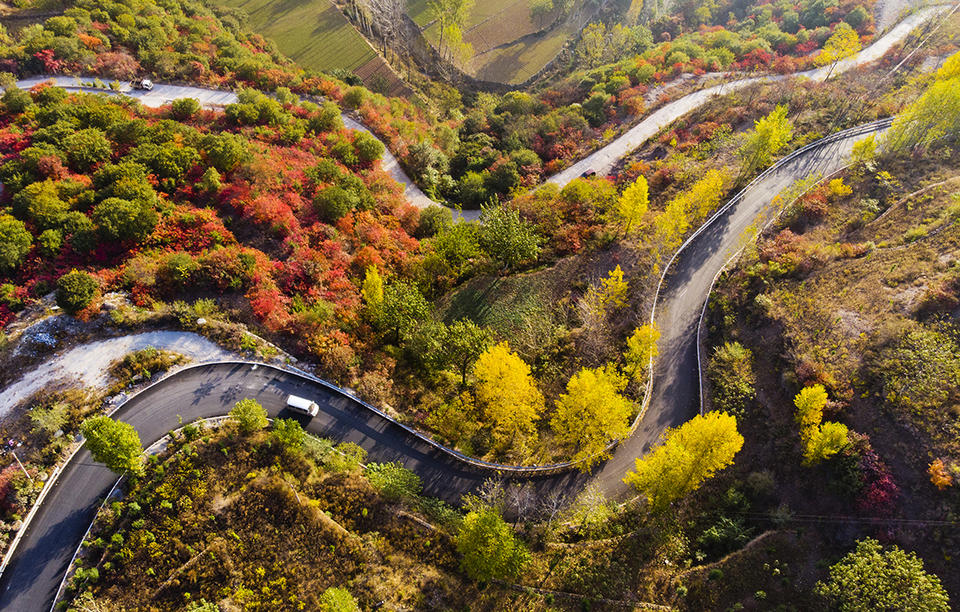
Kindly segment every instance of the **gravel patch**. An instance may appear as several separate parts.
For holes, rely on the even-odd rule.
[[[93,342],[73,348],[43,363],[21,379],[5,388],[0,396],[0,418],[4,418],[12,409],[38,391],[45,388],[52,389],[70,386],[103,387],[109,382],[108,366],[114,361],[130,353],[150,346],[183,354],[194,362],[218,361],[238,357],[196,333],[169,331],[154,331]]]

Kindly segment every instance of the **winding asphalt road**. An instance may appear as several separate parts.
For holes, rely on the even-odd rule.
[[[637,431],[617,447],[613,457],[589,476],[567,473],[526,478],[539,492],[576,491],[590,478],[608,497],[617,498],[629,493],[621,479],[635,461],[655,443],[665,428],[682,424],[698,411],[696,327],[700,310],[716,273],[741,245],[750,226],[767,211],[773,198],[784,188],[812,173],[828,174],[846,165],[852,144],[864,136],[860,135],[830,142],[776,168],[749,189],[745,196],[692,241],[674,262],[662,293],[657,319],[662,334],[650,405]],[[374,461],[399,461],[422,477],[425,492],[453,502],[492,475],[489,470],[476,468],[427,443],[362,405],[350,396],[299,375],[261,365],[241,364],[211,364],[183,370],[126,402],[114,416],[134,425],[148,444],[178,425],[178,415],[185,421],[225,414],[236,400],[249,396],[261,402],[272,416],[292,416],[284,413],[283,402],[287,393],[311,397],[321,405],[321,413],[314,419],[301,421],[311,433],[360,444]],[[42,504],[0,581],[0,610],[48,610],[72,555],[101,502],[116,478],[83,449],[66,467]]]
[[[858,135],[826,144],[780,166],[751,187],[739,203],[720,216],[677,257],[665,284],[656,318],[661,331],[660,356],[655,367],[652,401],[637,431],[617,447],[613,457],[590,476],[570,472],[526,478],[538,492],[577,491],[590,479],[610,498],[621,498],[630,492],[621,479],[637,458],[654,445],[666,427],[678,426],[696,414],[699,407],[696,343],[696,327],[699,313],[716,273],[742,244],[750,226],[766,213],[774,197],[790,184],[812,173],[828,174],[846,165],[853,143],[864,136]],[[490,470],[476,468],[412,435],[398,425],[378,415],[347,394],[301,376],[262,365],[240,364],[211,364],[183,370],[126,402],[115,416],[134,425],[148,444],[178,426],[178,415],[185,422],[225,414],[236,401],[249,396],[264,404],[271,416],[290,416],[282,408],[287,393],[314,398],[322,408],[313,420],[300,420],[311,433],[358,444],[367,450],[371,461],[399,461],[423,478],[425,492],[454,503],[493,474]],[[109,470],[93,462],[87,450],[82,450],[63,472],[39,510],[0,580],[0,610],[46,610],[52,601],[73,552],[116,477]]]

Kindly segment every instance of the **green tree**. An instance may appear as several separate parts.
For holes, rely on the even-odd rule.
[[[0,271],[9,271],[14,269],[22,263],[32,247],[33,239],[23,222],[9,215],[0,215]]]
[[[735,415],[742,416],[750,402],[755,398],[755,375],[753,369],[753,357],[751,351],[738,342],[727,342],[716,348],[710,358],[707,369],[707,374],[712,386],[714,404],[717,409],[729,412]]]
[[[641,222],[649,207],[649,190],[646,178],[641,175],[629,186],[623,192],[614,209],[615,220],[624,228],[624,235],[629,235],[630,231]]]
[[[268,424],[267,413],[260,403],[253,399],[246,398],[235,403],[234,407],[229,411],[229,416],[236,420],[241,433],[248,435],[265,428]]]
[[[382,142],[372,135],[362,131],[356,131],[354,135],[353,145],[356,151],[358,159],[363,163],[370,163],[381,158],[385,151],[385,147]]]
[[[481,209],[480,222],[479,242],[484,251],[505,268],[513,268],[524,261],[536,258],[540,251],[540,239],[532,224],[520,218],[518,211],[502,205],[486,206]]]
[[[143,450],[139,435],[131,424],[115,420],[107,416],[97,416],[87,419],[81,426],[81,432],[85,439],[86,446],[90,451],[95,461],[105,464],[108,468],[118,473],[129,472],[140,475],[143,471],[142,454]]]
[[[497,449],[501,451],[513,447],[522,453],[528,440],[535,432],[534,422],[539,419],[544,405],[544,400],[531,375],[530,367],[517,354],[512,352],[506,342],[502,342],[483,351],[476,362],[473,370],[476,381],[475,396],[487,422],[492,425],[492,433]]]
[[[89,306],[99,290],[99,283],[86,272],[75,270],[60,277],[57,281],[56,302],[67,313],[73,315]]]
[[[356,208],[360,202],[359,198],[352,192],[337,185],[331,185],[318,190],[313,200],[314,207],[323,220],[329,223],[334,223],[341,218]]]
[[[621,395],[627,381],[609,364],[603,368],[583,368],[568,381],[565,393],[560,395],[556,403],[556,411],[551,420],[551,427],[560,443],[576,451],[571,460],[580,462],[580,469],[586,473],[598,462],[610,456],[604,450],[611,440],[625,438],[630,432],[629,418],[634,408],[633,402]]]
[[[229,173],[239,166],[248,156],[243,137],[228,133],[220,133],[218,134],[208,134],[202,139],[201,147],[209,163],[219,171],[225,173]]]
[[[492,333],[486,328],[481,327],[468,319],[459,319],[447,327],[443,340],[444,354],[449,363],[453,365],[461,375],[461,386],[466,386],[466,379],[470,366],[489,346],[492,340]]]
[[[430,306],[420,291],[416,286],[400,280],[395,280],[384,287],[382,302],[376,313],[377,325],[383,330],[392,330],[394,334],[394,342],[399,343],[405,334],[415,323],[424,319],[429,312]]]
[[[103,238],[112,241],[126,241],[141,242],[152,233],[159,219],[155,210],[148,205],[138,201],[132,201],[114,197],[105,199],[94,207],[91,216]]]
[[[456,546],[461,558],[460,567],[466,574],[478,582],[487,582],[494,579],[517,579],[530,559],[530,554],[521,542],[515,537],[511,528],[503,519],[497,510],[489,507],[482,507],[468,513],[456,538]]]
[[[271,438],[286,449],[295,451],[301,449],[305,442],[306,434],[298,422],[292,419],[274,419],[271,433]]]
[[[787,107],[779,104],[775,110],[765,117],[756,121],[753,130],[747,133],[745,140],[738,153],[742,161],[741,178],[750,175],[757,169],[769,165],[773,156],[779,152],[793,137],[793,125],[787,117]]]
[[[644,457],[637,459],[635,469],[626,475],[624,482],[633,485],[639,493],[646,495],[652,507],[661,510],[698,488],[705,481],[721,470],[733,463],[733,458],[743,446],[744,440],[737,430],[735,416],[720,412],[711,412],[704,415],[699,415],[679,427],[667,430],[663,442]]]
[[[413,472],[407,469],[397,462],[390,462],[386,463],[369,463],[365,470],[365,474],[372,486],[376,489],[386,498],[390,500],[411,499],[416,498],[422,490],[422,483],[420,478]]]
[[[627,340],[627,347],[624,353],[625,369],[632,379],[638,382],[642,379],[650,363],[658,354],[657,342],[660,337],[660,333],[655,324],[647,324],[636,328],[632,334]]]
[[[191,118],[199,112],[201,108],[200,104],[196,99],[190,98],[180,98],[175,100],[171,104],[171,116],[175,119],[183,121]]]
[[[874,539],[868,538],[858,542],[855,549],[830,568],[830,579],[826,582],[818,582],[814,591],[827,599],[842,612],[869,612],[881,610],[940,612],[948,612],[950,608],[948,595],[937,576],[924,570],[923,561],[912,552],[908,553],[896,546],[884,548]]]
[[[321,594],[319,602],[320,608],[320,612],[360,612],[360,608],[356,600],[346,588],[338,587],[329,587]]]
[[[112,148],[109,141],[101,130],[94,128],[79,130],[63,139],[63,145],[68,161],[73,168],[80,171],[85,171],[97,164],[108,160],[112,154]]]
[[[213,194],[218,193],[222,188],[221,176],[217,169],[211,166],[207,168],[207,169],[201,177],[198,183],[199,188],[205,192]]]

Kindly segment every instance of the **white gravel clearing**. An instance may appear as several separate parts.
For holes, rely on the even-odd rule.
[[[104,387],[109,381],[108,367],[112,362],[130,353],[150,346],[183,354],[194,362],[216,361],[238,357],[198,334],[187,332],[155,331],[97,341],[73,348],[45,362],[16,383],[9,385],[0,395],[0,419],[4,418],[17,405],[41,389],[69,386]]]

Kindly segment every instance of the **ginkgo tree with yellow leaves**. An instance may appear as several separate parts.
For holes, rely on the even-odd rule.
[[[832,65],[826,77],[828,80],[838,62],[857,53],[861,50],[861,44],[858,33],[848,24],[840,21],[834,28],[833,32],[814,61],[820,66]]]
[[[614,221],[623,227],[624,236],[629,235],[632,229],[639,225],[649,208],[649,187],[645,177],[641,175],[624,190],[612,211]]]
[[[801,441],[804,445],[804,463],[809,464],[816,464],[838,453],[849,445],[848,434],[848,428],[844,424],[833,422],[823,422],[823,410],[829,398],[826,389],[820,384],[805,387],[793,398],[796,409],[795,419],[799,425]]]
[[[661,443],[645,456],[636,460],[635,469],[625,476],[624,482],[634,486],[639,493],[646,496],[651,506],[656,510],[661,510],[700,487],[702,483],[733,463],[733,459],[743,446],[744,438],[737,430],[736,418],[724,412],[711,412],[704,415],[699,415],[681,426],[667,430]]]
[[[480,355],[474,365],[473,372],[476,382],[474,391],[477,407],[481,410],[486,422],[490,423],[495,451],[502,453],[509,451],[522,456],[526,451],[529,441],[536,433],[535,423],[540,417],[544,407],[544,399],[533,378],[528,364],[518,355],[511,351],[507,342],[502,342],[489,348]]]
[[[635,407],[633,402],[621,394],[628,381],[611,363],[601,368],[583,368],[568,381],[565,393],[560,395],[556,403],[556,411],[550,423],[559,443],[574,451],[571,461],[580,462],[580,470],[587,471],[600,461],[609,457],[609,452],[605,452],[611,441],[626,437],[630,431],[630,419]]]

